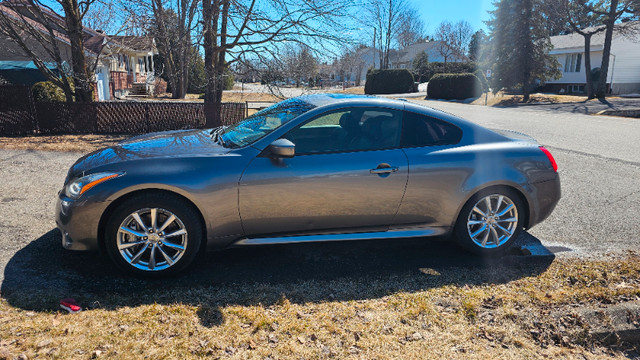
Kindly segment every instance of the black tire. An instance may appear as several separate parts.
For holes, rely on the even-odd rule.
[[[203,238],[203,224],[199,213],[194,207],[179,196],[167,193],[145,193],[127,199],[116,207],[107,221],[105,232],[105,246],[107,254],[118,268],[128,274],[150,277],[160,277],[177,274],[187,268],[194,260],[200,251]],[[155,209],[156,219],[156,229],[155,234],[151,227],[151,219],[152,209]],[[132,234],[127,231],[121,231],[121,225],[138,234],[147,235],[143,238]],[[169,221],[172,214],[176,218],[165,227],[166,232],[159,231],[164,223]],[[147,230],[142,230],[142,226],[135,219],[134,212],[141,219]],[[124,248],[135,242],[140,244]],[[159,235],[170,235],[165,238]],[[150,260],[153,253],[154,260]],[[119,242],[123,248],[119,248]],[[181,233],[186,230],[186,234]]]
[[[465,204],[460,213],[453,232],[454,241],[464,249],[476,254],[488,257],[495,257],[503,255],[505,251],[509,248],[518,237],[523,229],[526,212],[521,196],[515,191],[509,188],[501,187],[493,187],[481,191],[476,194]],[[482,230],[482,225],[486,226],[489,220],[483,220],[491,217],[483,217],[473,209],[475,206],[485,204],[485,198],[489,197],[493,208],[497,205],[501,195],[503,202],[498,210],[493,209],[496,213],[487,229],[478,234],[475,239],[471,236]],[[513,211],[509,210],[502,218],[497,216],[502,210],[506,209],[508,204],[505,199],[514,205],[517,221],[505,223],[502,219],[512,220]],[[511,235],[505,240],[500,240],[501,236],[506,236],[508,233],[497,227],[494,223],[498,223],[503,229],[512,230]],[[490,238],[485,240],[486,245],[483,247],[480,241],[484,239],[484,235]],[[498,236],[497,244],[492,240],[497,239],[491,229],[492,227]],[[471,222],[484,222],[475,225]],[[486,212],[483,207],[481,211]]]

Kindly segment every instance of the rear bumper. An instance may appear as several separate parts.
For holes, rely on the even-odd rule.
[[[108,203],[102,202],[92,203],[85,200],[74,200],[65,196],[63,192],[59,192],[55,213],[56,219],[56,224],[62,235],[62,245],[66,250],[89,251],[98,250],[98,226],[101,216]]]
[[[530,228],[545,220],[554,210],[561,197],[561,188],[559,176],[556,172],[555,174],[555,178],[551,180],[531,184],[532,192],[531,197],[533,200],[530,204],[529,222],[527,228]]]

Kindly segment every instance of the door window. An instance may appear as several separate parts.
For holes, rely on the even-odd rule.
[[[352,108],[324,114],[295,128],[284,136],[296,145],[296,154],[301,155],[319,153],[327,153],[386,149],[395,148],[399,146],[402,125],[401,112],[387,109],[380,109]]]

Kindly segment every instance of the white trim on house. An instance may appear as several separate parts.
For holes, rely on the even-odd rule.
[[[622,34],[616,30],[612,41],[607,80],[612,94],[636,93],[640,92],[640,38]],[[576,33],[551,37],[551,41],[554,48],[548,53],[555,56],[559,63],[562,76],[559,80],[548,80],[547,84],[553,85],[557,89],[562,89],[567,92],[583,89],[586,82],[584,48],[584,37]],[[599,68],[601,64],[604,45],[604,31],[592,36],[590,49],[591,61],[591,69]],[[577,61],[577,54],[580,54],[581,61],[579,71],[572,70],[571,66],[567,67],[567,58],[571,61],[575,57]],[[626,27],[632,26],[640,28],[640,21],[618,25]]]

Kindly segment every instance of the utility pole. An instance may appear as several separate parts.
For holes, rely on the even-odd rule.
[[[374,26],[373,46],[373,52],[372,56],[373,60],[373,68],[376,69],[375,63],[376,53],[376,29]]]

